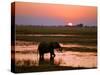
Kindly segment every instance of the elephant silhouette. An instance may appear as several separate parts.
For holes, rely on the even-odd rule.
[[[44,58],[44,54],[46,53],[50,53],[50,57],[55,57],[54,49],[59,49],[57,50],[62,51],[62,49],[59,43],[57,42],[40,42],[39,47],[38,45],[39,54],[40,58]]]

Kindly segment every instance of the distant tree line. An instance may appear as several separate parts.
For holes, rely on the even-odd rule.
[[[85,25],[81,23],[76,25],[71,26],[67,25],[55,25],[49,26],[51,25],[28,25],[18,24],[14,24],[17,26],[26,26],[39,27],[96,27],[98,26],[93,26]]]

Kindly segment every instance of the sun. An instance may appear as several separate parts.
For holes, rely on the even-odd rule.
[[[70,22],[69,21],[68,26],[72,26],[74,25]]]

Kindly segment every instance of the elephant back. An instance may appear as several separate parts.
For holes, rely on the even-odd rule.
[[[51,47],[54,48],[61,48],[61,47],[58,42],[50,42]]]
[[[38,50],[45,49],[47,49],[49,47],[49,43],[43,41],[42,43],[41,41],[38,47]]]

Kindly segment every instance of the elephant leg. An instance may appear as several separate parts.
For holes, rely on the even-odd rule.
[[[52,49],[54,48],[50,49],[50,57],[55,57],[54,49]]]
[[[51,57],[55,57],[54,51],[53,53],[50,53],[50,57],[53,58]]]
[[[53,65],[54,65],[54,57],[50,57],[50,64]]]
[[[44,54],[42,54],[44,53],[40,54],[40,58],[43,59],[44,58]]]
[[[55,54],[52,55],[55,57]]]
[[[45,60],[44,59],[42,56],[40,57],[39,58],[39,65],[43,65]]]

